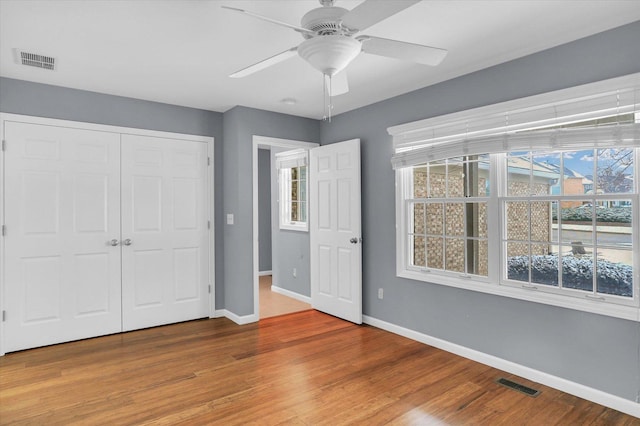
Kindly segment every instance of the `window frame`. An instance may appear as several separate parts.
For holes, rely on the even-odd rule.
[[[505,209],[506,183],[506,161],[504,154],[490,154],[490,190],[488,204],[488,247],[499,248],[488,251],[488,276],[484,277],[418,267],[410,267],[411,241],[409,230],[411,215],[410,203],[415,201],[413,197],[412,166],[404,167],[403,158],[392,161],[395,167],[396,199],[396,275],[399,277],[533,302],[632,320],[640,322],[640,247],[637,239],[640,234],[640,217],[639,175],[640,141],[636,140],[632,147],[635,151],[634,178],[635,189],[633,194],[613,194],[618,198],[633,199],[632,232],[633,298],[605,294],[603,298],[587,298],[583,293],[578,295],[568,294],[569,290],[549,291],[521,285],[525,282],[506,279],[506,250],[503,241],[506,237],[506,213]],[[640,87],[640,73],[630,76],[561,91],[522,99],[463,112],[393,127],[389,129],[395,143],[402,144],[405,137],[411,138],[418,134],[429,134],[428,127],[438,128],[438,118],[443,123],[450,123],[453,116],[457,121],[461,116],[481,117],[484,112],[509,111],[510,105],[522,107],[539,104],[541,98],[548,102],[559,101],[605,89],[631,81],[636,87]],[[640,123],[640,113],[636,112],[636,123]],[[449,157],[458,157],[460,153],[455,153]],[[565,147],[557,151],[569,151]],[[424,163],[429,162],[430,158],[426,158]],[[441,149],[442,144],[435,147]]]
[[[308,197],[309,193],[308,158],[308,151],[302,149],[276,154],[276,159],[278,178],[278,203],[279,229],[286,230],[304,232],[308,232],[309,226]],[[292,184],[292,169],[298,169],[298,179],[296,179],[300,193],[304,193],[305,197],[303,200],[295,201],[291,198]],[[305,213],[305,220],[291,221],[292,203],[297,202],[300,206],[305,205],[302,209]],[[302,181],[300,172],[303,167],[305,171],[304,187],[299,186]]]

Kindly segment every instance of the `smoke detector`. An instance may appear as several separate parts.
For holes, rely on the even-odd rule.
[[[56,60],[54,57],[26,51],[21,49],[13,49],[15,62],[18,64],[49,70],[56,70]]]

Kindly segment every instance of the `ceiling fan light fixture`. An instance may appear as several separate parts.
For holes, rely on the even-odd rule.
[[[351,37],[342,35],[325,35],[307,39],[300,44],[297,51],[301,57],[316,69],[326,75],[332,76],[346,68],[351,61],[361,52],[361,43],[357,40]]]

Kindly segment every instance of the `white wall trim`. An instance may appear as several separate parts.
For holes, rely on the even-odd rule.
[[[215,317],[218,318],[224,317],[232,321],[238,325],[243,325],[253,323],[258,321],[260,315],[254,314],[240,316],[226,309],[219,309],[215,311]]]
[[[63,127],[67,127],[87,130],[104,131],[123,134],[176,139],[193,141],[208,142],[214,137],[152,130],[125,127],[102,124],[89,123],[76,121],[40,117],[8,113],[0,113],[0,120],[7,121]]]
[[[259,207],[258,198],[258,149],[270,149],[273,147],[297,149],[301,148],[308,149],[319,146],[317,143],[283,139],[254,135],[252,142],[252,172],[253,176],[252,193],[253,238],[253,263],[252,267],[253,273],[253,290],[254,312],[257,321],[259,318],[259,216],[258,211]]]
[[[311,304],[311,299],[309,296],[305,296],[301,294],[285,289],[272,284],[271,289],[273,292],[292,298],[305,303]]]
[[[259,271],[258,274],[260,276],[267,276],[272,275],[272,270],[266,270],[264,271]]]
[[[640,404],[587,386],[494,356],[409,329],[368,316],[363,315],[363,322],[367,324],[440,349],[463,357],[522,377],[579,397],[614,409],[635,417],[640,417]]]

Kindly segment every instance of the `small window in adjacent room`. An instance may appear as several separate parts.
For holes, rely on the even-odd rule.
[[[278,171],[279,199],[279,225],[280,229],[304,231],[308,230],[307,196],[308,190],[307,165],[308,157],[308,151],[304,150],[294,150],[276,154],[276,164]]]

